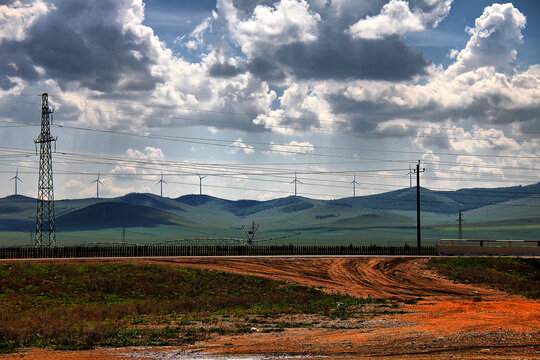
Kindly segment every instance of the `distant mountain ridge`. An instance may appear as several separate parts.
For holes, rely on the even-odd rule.
[[[412,211],[416,210],[416,188],[405,188],[398,190],[374,195],[351,197],[334,200],[320,200],[297,196],[292,196],[264,201],[254,200],[228,200],[205,195],[184,195],[177,198],[163,198],[154,194],[132,193],[109,199],[73,199],[59,200],[55,202],[57,230],[62,231],[90,230],[123,227],[154,227],[158,226],[199,227],[238,229],[246,218],[264,222],[267,228],[289,230],[322,227],[334,229],[345,227],[353,229],[372,226],[382,227],[386,224],[397,226],[410,226]],[[421,205],[423,214],[431,213],[435,217],[453,216],[459,211],[479,211],[484,208],[489,209],[494,214],[492,207],[518,201],[526,205],[528,201],[538,202],[540,198],[540,183],[532,185],[485,189],[481,188],[462,189],[455,191],[437,191],[421,188]],[[0,231],[32,231],[35,222],[36,199],[18,195],[0,199]],[[504,221],[504,211],[498,211],[496,221]],[[540,218],[540,210],[535,212],[530,214],[531,218]]]

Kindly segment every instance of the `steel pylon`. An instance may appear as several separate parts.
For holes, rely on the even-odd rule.
[[[46,246],[50,247],[56,245],[55,222],[54,200],[53,187],[53,177],[52,154],[51,144],[58,139],[50,135],[50,129],[53,111],[48,104],[48,94],[43,92],[41,104],[41,130],[40,134],[36,140],[34,140],[35,144],[39,144],[40,151],[39,168],[38,188],[36,217],[35,236],[35,246]]]

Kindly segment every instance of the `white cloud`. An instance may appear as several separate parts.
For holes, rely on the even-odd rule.
[[[291,141],[289,144],[276,144],[272,142],[270,147],[272,151],[280,152],[282,155],[291,156],[297,153],[310,154],[314,152],[314,145],[308,142]]]
[[[285,112],[281,108],[276,110],[270,110],[264,114],[260,114],[252,121],[256,125],[260,125],[272,130],[272,132],[291,135],[296,131],[292,128],[287,126],[282,125],[282,121],[285,117]]]
[[[453,174],[451,173],[463,174],[463,173],[477,177],[484,176],[495,176],[500,177],[504,175],[503,170],[499,168],[498,164],[491,164],[478,157],[464,156],[458,156],[456,160],[459,165],[451,167],[448,173]]]
[[[192,63],[173,54],[148,26],[143,25],[144,17],[144,5],[141,0],[127,1],[111,1],[110,5],[100,1],[95,5],[82,1],[76,6],[70,5],[71,1],[57,1],[55,10],[42,15],[45,19],[38,24],[46,29],[57,25],[65,38],[71,36],[70,40],[56,39],[49,52],[71,53],[69,57],[61,57],[65,63],[51,62],[49,57],[45,58],[37,51],[30,54],[11,54],[1,49],[4,65],[0,64],[0,83],[3,88],[0,94],[20,92],[28,77],[40,92],[44,90],[44,83],[48,82],[47,91],[56,95],[55,101],[60,115],[57,120],[63,120],[97,128],[118,129],[141,132],[154,127],[196,125],[215,126],[221,122],[225,127],[230,127],[228,113],[234,112],[258,114],[266,112],[277,96],[267,83],[248,73],[239,75],[233,80],[209,76],[209,69],[216,60],[224,59],[223,55],[212,58],[213,51],[200,62]],[[197,41],[203,41],[202,33],[211,29],[212,21],[208,18],[194,30],[193,35]],[[118,102],[90,102],[66,96],[72,95],[89,98],[107,97],[113,91]],[[251,119],[246,117],[244,122],[236,122],[233,126],[242,129],[254,129]],[[206,113],[170,108],[170,104],[182,108],[216,111],[215,116],[210,116]],[[24,38],[29,42],[25,48],[21,43],[20,53],[28,50],[37,39]],[[139,99],[144,99],[144,103],[168,106],[169,108],[150,107],[137,104]],[[116,42],[112,47],[109,39],[99,35],[115,31],[112,35]],[[36,38],[37,33],[31,22],[27,21],[30,33]],[[95,28],[105,27],[107,32],[89,31],[90,24]],[[237,65],[236,59],[232,58],[226,63],[231,66]],[[17,59],[24,59],[32,64],[19,63]],[[78,21],[92,16],[92,22]],[[110,13],[102,14],[103,9],[110,9]],[[83,62],[89,62],[89,66],[80,67]],[[74,21],[62,21],[67,16]],[[24,7],[17,0],[14,4]],[[218,18],[217,14],[212,16],[212,20]],[[99,59],[93,58],[99,53]]]
[[[539,137],[540,65],[532,65],[527,69],[509,70],[522,37],[525,17],[510,4],[488,6],[470,31],[470,40],[465,48],[450,51],[455,63],[448,68],[432,65],[424,77],[358,76],[347,77],[358,65],[354,56],[351,67],[337,61],[358,44],[394,45],[402,43],[396,35],[435,26],[448,12],[451,1],[428,0],[359,2],[355,0],[326,1],[278,0],[272,5],[257,5],[241,1],[218,0],[218,13],[203,21],[188,38],[196,50],[184,58],[177,56],[144,23],[144,6],[141,0],[108,3],[116,9],[95,27],[116,29],[121,51],[111,53],[119,56],[104,56],[112,62],[101,68],[89,57],[90,69],[73,74],[38,59],[26,65],[0,51],[7,60],[0,64],[1,86],[8,86],[0,94],[39,93],[44,90],[55,95],[56,122],[67,124],[74,122],[87,127],[142,133],[158,128],[199,126],[213,135],[226,128],[235,147],[231,152],[250,154],[254,149],[243,142],[246,132],[258,131],[262,137],[270,132],[297,136],[280,139],[300,138],[300,132],[310,132],[300,141],[292,141],[286,145],[272,144],[272,149],[295,152],[314,153],[314,143],[326,143],[330,146],[407,148],[409,140],[431,157],[435,149],[445,149],[471,155],[476,153],[533,155],[540,152],[537,146],[499,129],[509,124],[515,132],[532,130],[517,137]],[[48,27],[60,26],[89,43],[87,50],[108,53],[107,43],[99,36],[89,37],[88,30],[81,21],[74,21],[75,25],[61,22],[52,11],[41,13],[35,8],[35,18],[9,17],[15,30],[2,40],[25,41],[32,36],[34,27],[50,23]],[[158,147],[128,149],[126,154],[130,159],[146,161],[157,170],[140,169],[128,160],[119,164],[112,173],[159,173],[159,162],[166,158]],[[263,71],[257,72],[250,67],[250,56],[266,59],[282,73],[282,78],[265,78]],[[534,160],[497,158],[494,163],[534,168]],[[358,143],[353,143],[348,130],[388,136],[399,134],[399,140],[359,135]],[[230,67],[229,76],[213,76],[211,69],[215,63]],[[201,145],[176,156],[197,157],[207,149]],[[351,37],[343,32],[351,24],[364,29]],[[333,68],[343,68],[344,75],[317,76]],[[80,54],[68,51],[74,60],[68,67],[82,64]],[[69,2],[57,0],[57,7],[66,15]],[[28,5],[15,1],[8,6],[31,7],[42,2],[36,1]],[[62,53],[67,42],[58,41],[53,50]],[[6,113],[17,114],[6,106],[16,106],[7,100],[2,106]],[[81,8],[92,10],[97,6],[81,0]],[[297,54],[308,54],[304,59],[313,61],[296,62]],[[299,70],[312,66],[313,71],[301,76]],[[313,130],[325,130],[325,137],[312,134]],[[95,186],[84,186],[90,195],[95,194]],[[22,115],[13,115],[15,121],[24,119]],[[112,101],[90,101],[84,99],[107,99]],[[384,40],[362,41],[361,37]],[[404,46],[395,50],[401,52],[409,50]],[[328,67],[320,66],[320,61],[327,61]],[[24,71],[32,71],[31,76],[25,76]],[[426,73],[412,70],[413,75]],[[366,158],[359,150],[357,157]],[[85,18],[80,13],[74,19]],[[227,156],[223,150],[218,156]],[[111,69],[114,76],[107,77]]]
[[[468,131],[463,128],[454,126],[447,128],[442,127],[438,124],[431,124],[431,125],[418,131],[415,143],[427,149],[431,148],[435,146],[442,149],[448,149],[460,153],[470,154],[504,152],[514,153],[521,147],[515,140],[507,137],[502,130],[492,128],[488,129],[484,129],[474,124],[472,129]]]
[[[407,119],[393,119],[393,120],[382,122],[377,125],[375,130],[380,134],[401,135],[411,135],[416,133],[415,123]]]
[[[18,0],[6,5],[0,5],[0,45],[3,40],[11,40],[22,41],[26,36],[27,31],[39,17],[47,13],[49,10],[46,4],[41,0],[37,0],[33,2],[23,1]]]
[[[485,9],[481,17],[477,19],[475,28],[470,30],[471,38],[463,50],[450,52],[456,61],[446,69],[434,67],[425,84],[370,81],[358,81],[351,84],[342,92],[343,96],[356,102],[376,104],[384,115],[378,122],[391,120],[405,110],[411,120],[466,121],[473,120],[478,123],[493,124],[527,123],[531,121],[540,97],[540,65],[533,65],[521,72],[501,72],[516,55],[515,47],[522,39],[521,31],[525,25],[525,17],[510,4],[501,5],[495,4]]]
[[[327,82],[322,82],[313,86],[307,83],[294,83],[284,90],[283,95],[279,98],[280,102],[280,108],[276,110],[272,110],[260,115],[252,122],[257,125],[262,125],[275,133],[286,134],[290,135],[305,130],[322,128],[331,131],[337,126],[341,126],[345,123],[342,117],[334,114],[331,105],[326,99],[326,95],[331,95],[333,91],[333,87]]]
[[[521,120],[520,115],[534,116],[534,109],[538,107],[538,100],[540,96],[540,66],[534,65],[522,72],[509,75],[495,71],[494,67],[484,67],[461,73],[455,73],[452,68],[447,70],[437,69],[428,80],[425,85],[411,84],[396,84],[384,82],[364,81],[354,82],[341,93],[347,98],[359,103],[371,103],[381,108],[382,117],[381,122],[390,120],[405,110],[409,116],[423,120],[474,120],[480,123],[491,123],[508,124],[514,122],[528,122],[527,118]]]
[[[456,63],[451,66],[451,69],[458,72],[462,72],[484,66],[493,66],[496,68],[502,68],[507,67],[510,62],[516,58],[517,52],[514,47],[522,41],[522,36],[521,32],[524,28],[526,23],[526,19],[524,15],[510,3],[506,4],[495,4],[485,8],[483,14],[475,22],[475,27],[467,30],[471,36],[466,46],[456,57]]]
[[[211,30],[211,21],[216,17],[214,16],[205,18],[198,26],[197,24],[196,28],[187,36],[185,35],[176,39],[175,42],[179,43],[183,43],[183,45],[190,49],[195,50],[201,48],[204,43],[204,33],[209,30]]]
[[[431,9],[427,13],[418,7],[411,10],[409,2],[402,0],[392,0],[383,6],[380,13],[375,16],[369,16],[360,20],[351,26],[348,31],[353,38],[358,38],[375,40],[384,38],[386,36],[411,32],[416,32],[424,30],[428,26],[435,27],[448,14],[452,0],[437,0],[425,1]]]
[[[238,138],[233,144],[234,148],[228,151],[229,154],[235,154],[241,152],[245,154],[250,154],[254,152],[254,151],[253,147],[248,145],[243,142],[241,138]]]
[[[229,28],[231,33],[242,47],[243,52],[249,56],[265,52],[268,46],[274,47],[295,42],[311,42],[317,40],[317,24],[321,19],[319,14],[310,11],[308,3],[304,0],[282,0],[275,3],[272,7],[263,5],[257,5],[254,10],[252,17],[246,20],[242,20],[237,10],[230,0],[219,0],[218,7],[224,14],[228,22]]]
[[[142,151],[130,148],[126,150],[126,155],[129,160],[119,162],[111,172],[111,174],[145,174],[157,172],[156,165],[158,165],[164,161],[165,157],[161,149],[149,146],[147,146]]]
[[[383,7],[379,15],[362,19],[350,27],[349,31],[354,38],[373,39],[381,39],[386,36],[396,34],[400,34],[412,31],[422,31],[424,27],[419,17],[410,11],[408,1],[396,0],[392,0]]]

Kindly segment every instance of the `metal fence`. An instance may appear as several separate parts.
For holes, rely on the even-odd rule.
[[[437,255],[436,246],[422,246],[419,253],[416,247],[402,246],[358,246],[354,245],[344,246],[296,246],[292,245],[276,246],[150,246],[97,246],[35,247],[6,247],[0,248],[0,259],[60,258],[116,257],[156,257],[179,256],[276,256],[299,255],[420,255]]]

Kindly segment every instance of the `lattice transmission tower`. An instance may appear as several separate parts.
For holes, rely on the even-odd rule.
[[[53,184],[52,150],[50,145],[58,139],[55,137],[51,136],[50,129],[52,122],[52,116],[53,110],[48,106],[48,93],[43,93],[41,104],[41,130],[40,134],[36,140],[34,140],[35,144],[39,144],[40,151],[38,187],[36,220],[35,235],[35,246],[46,246],[50,247],[56,245],[55,220]]]

